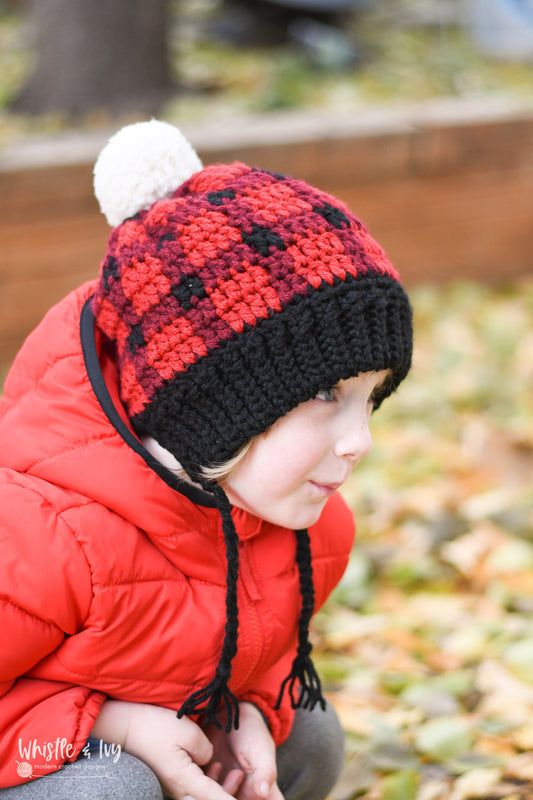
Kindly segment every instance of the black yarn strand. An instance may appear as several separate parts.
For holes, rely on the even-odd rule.
[[[276,705],[276,710],[280,706],[285,689],[287,688],[292,708],[301,708],[313,710],[318,703],[323,711],[327,707],[322,692],[320,680],[310,656],[312,650],[312,646],[309,640],[309,626],[314,607],[315,598],[313,580],[310,541],[307,529],[295,530],[297,544],[296,549],[296,560],[298,565],[302,603],[298,626],[298,643],[297,654],[293,661],[291,671],[282,683]]]
[[[227,684],[231,676],[232,661],[237,651],[238,621],[237,587],[239,564],[238,539],[231,514],[231,506],[225,493],[220,486],[212,483],[205,487],[215,496],[221,516],[226,548],[227,564],[226,613],[225,633],[223,645],[218,665],[213,680],[205,687],[191,694],[177,712],[178,718],[195,714],[203,714],[206,726],[211,723],[219,730],[225,729],[227,733],[239,727],[239,701]],[[224,711],[225,725],[220,718],[220,711]]]

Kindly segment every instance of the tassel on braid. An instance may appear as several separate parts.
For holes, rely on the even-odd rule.
[[[205,724],[213,723],[220,731],[224,726],[227,733],[239,727],[239,707],[238,700],[228,685],[231,674],[232,661],[237,651],[238,619],[237,588],[239,555],[238,550],[238,539],[231,514],[231,506],[225,493],[219,485],[211,483],[205,487],[215,496],[221,516],[226,547],[227,563],[226,616],[224,641],[220,658],[213,680],[205,687],[193,693],[182,705],[177,714],[179,718],[193,714],[205,714]],[[219,718],[220,711],[225,711],[225,727]]]
[[[283,694],[287,685],[292,707],[313,710],[317,703],[325,711],[326,705],[322,692],[320,680],[310,657],[312,646],[309,640],[309,625],[314,608],[314,592],[309,534],[306,529],[295,530],[297,541],[296,556],[299,572],[302,606],[299,619],[298,639],[299,643],[296,656],[293,662],[290,674],[286,677],[281,685],[276,707],[280,707]],[[300,685],[299,697],[295,692],[297,680]]]

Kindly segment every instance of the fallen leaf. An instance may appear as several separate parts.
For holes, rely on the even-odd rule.
[[[391,775],[385,778],[382,784],[382,792],[381,796],[382,800],[415,800],[419,778],[418,774],[415,770],[407,769]]]
[[[442,762],[466,753],[472,746],[474,739],[471,723],[463,717],[455,716],[442,716],[430,720],[419,726],[415,732],[414,743],[417,751]]]
[[[453,789],[450,796],[450,800],[466,800],[485,797],[500,781],[502,774],[502,768],[494,767],[496,768],[478,769],[474,769],[458,778]]]

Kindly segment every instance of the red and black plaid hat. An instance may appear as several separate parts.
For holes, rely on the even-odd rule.
[[[177,129],[158,121],[128,126],[111,139],[95,166],[95,189],[104,212],[115,227],[110,236],[93,305],[97,325],[116,346],[122,400],[137,433],[150,436],[175,456],[190,476],[213,492],[222,515],[228,555],[227,626],[219,667],[212,684],[189,697],[179,714],[203,711],[216,723],[219,706],[226,707],[228,726],[238,723],[238,704],[227,687],[237,640],[236,590],[238,547],[227,497],[219,486],[203,483],[199,468],[224,463],[255,435],[260,434],[297,405],[361,372],[389,369],[392,375],[378,402],[397,387],[410,369],[412,346],[411,308],[395,269],[359,219],[339,200],[300,181],[239,163],[202,167],[195,153]],[[314,601],[307,531],[298,531],[297,557],[303,598],[299,629],[299,650],[288,680],[291,698],[296,677],[304,689],[292,704],[311,707],[322,700],[319,681],[310,661],[307,631]]]
[[[410,306],[395,269],[361,222],[340,201],[298,180],[235,163],[202,168],[172,192],[119,224],[111,234],[93,307],[98,325],[117,345],[122,400],[137,431],[155,437],[195,478],[198,467],[222,464],[253,436],[263,432],[289,410],[342,380],[364,371],[390,369],[393,374],[387,392],[394,390],[410,369],[412,343]]]

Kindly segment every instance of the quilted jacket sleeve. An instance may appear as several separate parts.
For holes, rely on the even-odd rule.
[[[31,484],[29,480],[8,470],[0,470],[0,626],[3,636],[0,661],[0,787],[15,785],[30,777],[52,771],[67,760],[72,760],[82,748],[105,696],[80,687],[22,677],[46,655],[53,651],[67,635],[75,633],[84,619],[91,599],[90,570],[79,545],[61,516]],[[64,742],[63,750],[51,752],[51,744],[59,740]]]

